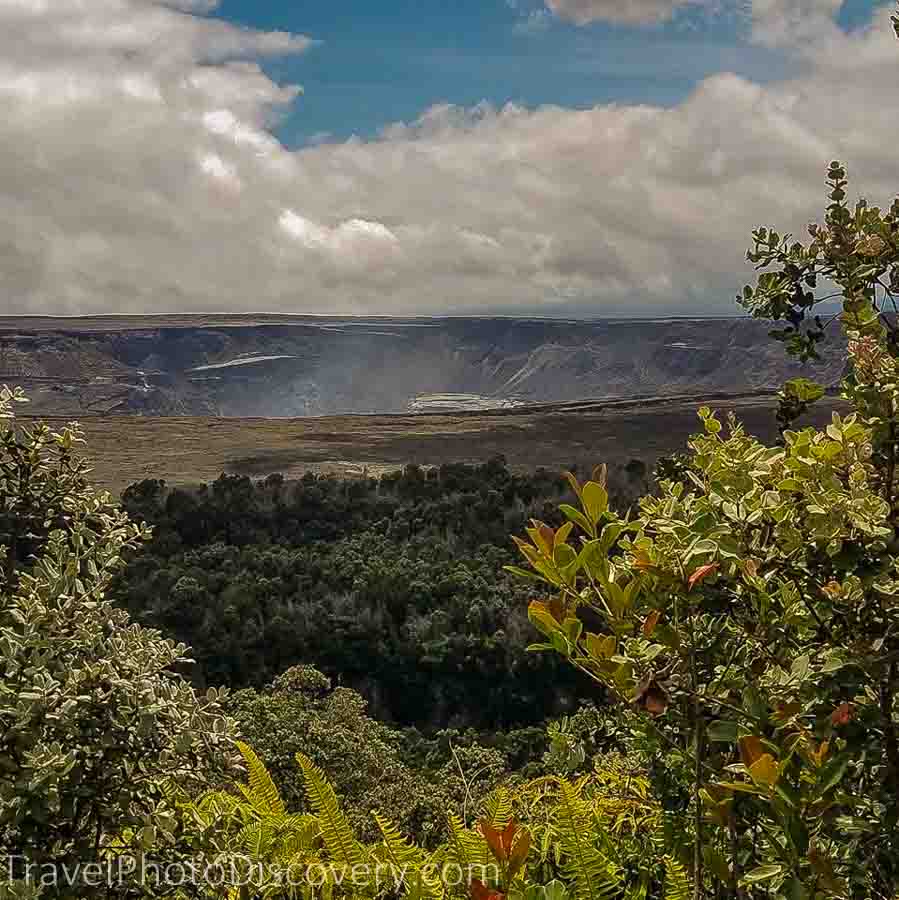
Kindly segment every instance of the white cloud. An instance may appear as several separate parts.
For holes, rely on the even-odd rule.
[[[750,14],[753,38],[758,42],[771,46],[787,46],[795,48],[813,48],[813,52],[820,54],[827,49],[841,47],[843,34],[834,22],[834,18],[843,5],[844,0],[752,0]]]
[[[823,208],[822,176],[830,158],[846,158],[864,193],[882,201],[895,191],[896,117],[891,114],[899,57],[885,9],[871,29],[847,35],[832,26],[827,6],[816,5],[820,44],[803,43],[791,2],[756,2],[755,37],[803,55],[802,75],[781,84],[759,85],[726,73],[708,79],[674,109],[613,104],[584,110],[435,106],[415,122],[394,124],[379,140],[327,143],[289,153],[267,129],[297,91],[274,84],[252,60],[261,51],[303,50],[306,39],[247,32],[198,15],[213,4],[181,0],[163,5],[136,0],[0,0],[0,310],[21,313],[247,310],[433,313],[522,311],[647,314],[692,311],[732,312],[731,298],[747,273],[742,259],[751,228],[764,223],[800,229]]]
[[[846,0],[546,0],[543,12],[580,26],[601,22],[630,26],[644,26],[668,22],[682,11],[690,8],[703,11],[707,15],[720,14],[726,10],[749,22],[754,41],[773,46],[796,45],[802,42],[831,39],[840,33],[833,20]]]
[[[355,272],[364,276],[390,265],[400,250],[400,243],[396,235],[382,223],[358,219],[349,219],[331,227],[315,223],[291,210],[284,210],[279,221],[283,230],[301,246],[319,256],[319,261],[337,271],[349,275]]]
[[[598,21],[602,21],[627,25],[644,25],[668,21],[673,18],[678,9],[693,5],[707,5],[709,0],[546,0],[546,8],[559,17],[579,25],[585,25]]]

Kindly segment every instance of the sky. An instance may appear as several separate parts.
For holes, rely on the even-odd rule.
[[[853,191],[884,205],[897,194],[899,46],[889,21],[894,5],[870,0],[233,0],[0,0],[0,313],[59,314],[269,311],[332,314],[611,316],[734,315],[734,295],[753,274],[744,257],[753,227],[765,224],[800,234],[825,208],[824,175],[831,158],[847,162]]]

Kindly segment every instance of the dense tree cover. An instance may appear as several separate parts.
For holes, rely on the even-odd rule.
[[[414,466],[380,479],[341,479],[308,475],[294,484],[276,476],[256,484],[246,477],[226,476],[197,490],[169,489],[159,481],[145,481],[126,490],[122,502],[131,515],[154,526],[154,541],[133,559],[113,593],[135,618],[189,643],[198,664],[193,676],[199,685],[262,686],[290,666],[308,663],[364,693],[377,717],[425,727],[500,727],[537,722],[573,707],[579,681],[554,661],[526,653],[531,631],[524,612],[529,590],[501,570],[516,554],[509,535],[533,516],[561,521],[556,507],[569,488],[557,474],[513,474],[500,458],[481,465],[447,465],[426,471]],[[621,506],[645,487],[646,468],[635,461],[615,472]]]

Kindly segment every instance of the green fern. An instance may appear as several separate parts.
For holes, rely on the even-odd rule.
[[[277,788],[263,763],[249,745],[237,740],[236,745],[246,763],[248,771],[249,785],[236,785],[243,795],[257,813],[262,816],[269,816],[282,817],[286,814],[286,808]]]
[[[270,861],[300,872],[314,862],[325,864],[330,875],[327,891],[350,885],[342,881],[355,866],[387,862],[402,879],[402,885],[389,885],[407,900],[447,900],[448,888],[432,873],[447,864],[491,884],[494,860],[481,830],[467,827],[457,815],[449,816],[449,841],[432,854],[405,838],[391,821],[374,814],[383,840],[371,848],[359,843],[324,772],[302,753],[296,756],[314,815],[289,815],[263,763],[246,744],[238,744],[249,771],[249,784],[237,786],[242,797],[220,792],[208,793],[192,806],[194,818],[210,825],[225,823],[234,843],[253,859]],[[501,787],[488,795],[481,808],[482,818],[500,829],[515,817],[527,822],[535,850],[523,875],[525,887],[562,875],[566,883],[566,900],[646,900],[648,884],[657,878],[657,854],[649,852],[650,865],[639,865],[640,876],[628,879],[635,861],[647,858],[642,851],[654,846],[651,835],[658,830],[658,805],[644,799],[642,791],[628,791],[630,773],[610,768],[607,776],[586,775],[574,781],[552,775],[513,788]],[[690,891],[686,871],[673,860],[666,859],[665,900],[689,900]],[[383,884],[374,890],[349,888],[351,893],[369,897],[382,892]]]
[[[483,817],[495,828],[500,829],[506,826],[513,816],[515,795],[506,787],[500,786],[490,793],[483,801]]]
[[[578,787],[564,778],[558,778],[559,796],[557,827],[557,836],[563,852],[562,871],[571,886],[571,893],[575,900],[608,900],[621,896],[625,888],[625,874],[621,868],[596,846],[597,829],[592,806],[581,797]]]
[[[367,854],[364,847],[358,842],[342,810],[336,794],[322,771],[305,754],[297,753],[296,758],[303,774],[309,801],[317,817],[322,838],[327,851],[335,862],[350,866],[365,865]]]
[[[685,866],[671,856],[665,858],[665,889],[664,900],[691,900],[692,890]]]
[[[443,852],[444,860],[449,864],[460,867],[464,871],[476,871],[490,865],[491,857],[487,843],[481,834],[471,829],[467,829],[460,818],[453,814],[448,819],[450,839]]]
[[[187,806],[204,825],[209,825],[215,820],[240,815],[242,806],[241,801],[231,794],[223,791],[209,791],[204,794],[193,804]]]
[[[268,860],[272,858],[276,840],[275,832],[269,822],[255,820],[246,824],[237,835],[236,840],[241,849],[256,859],[263,860]]]
[[[319,821],[315,816],[307,815],[291,815],[283,824],[281,829],[280,840],[283,855],[287,857],[296,857],[304,854],[308,855],[317,845],[321,834]]]
[[[405,839],[393,823],[374,813],[374,817],[383,838],[383,848],[387,861],[392,865],[395,872],[402,873],[404,893],[408,900],[440,900],[445,894],[441,880],[425,875],[425,868],[431,861],[430,856],[420,848]]]
[[[646,900],[648,889],[648,880],[645,876],[637,883],[629,887],[627,891],[625,892],[623,900]]]
[[[418,847],[408,842],[394,824],[377,813],[372,814],[383,838],[384,845],[389,861],[398,868],[421,864],[426,858],[426,854]]]
[[[314,816],[291,815],[280,818],[271,817],[248,822],[237,835],[237,841],[244,851],[255,858],[281,862],[288,859],[308,858],[314,849],[320,832],[318,820]]]

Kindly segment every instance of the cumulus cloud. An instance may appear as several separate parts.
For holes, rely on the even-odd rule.
[[[802,73],[786,83],[759,85],[725,72],[708,79],[677,107],[607,105],[585,110],[434,106],[414,122],[395,124],[376,140],[328,141],[291,153],[269,131],[297,89],[275,85],[254,61],[260,53],[302,52],[308,38],[246,31],[206,16],[214,5],[206,0],[0,0],[0,310],[21,313],[249,310],[427,314],[446,312],[632,313],[733,312],[731,297],[747,273],[742,259],[751,227],[764,223],[801,229],[823,206],[821,182],[828,160],[843,157],[860,176],[854,185],[873,199],[889,198],[895,187],[896,117],[891,113],[899,56],[885,9],[869,29],[844,35],[824,11],[820,46],[804,42],[786,0],[756,2],[756,37],[803,54]]]

